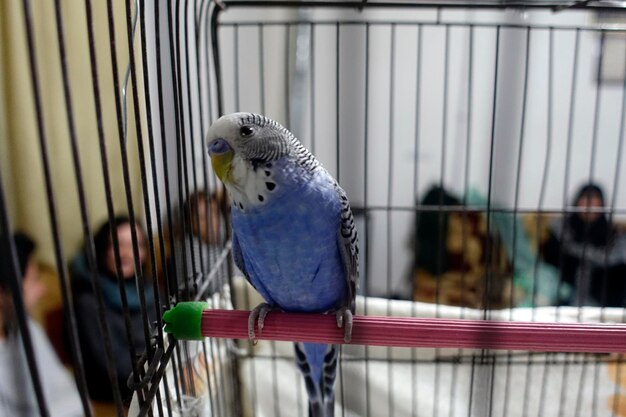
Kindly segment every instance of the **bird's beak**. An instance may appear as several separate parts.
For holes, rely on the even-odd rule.
[[[234,155],[232,148],[222,139],[218,139],[209,145],[209,153],[211,157],[211,161],[214,171],[221,181],[227,183],[232,181],[231,175],[232,167],[232,162]]]

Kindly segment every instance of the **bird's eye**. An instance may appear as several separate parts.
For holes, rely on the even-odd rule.
[[[250,126],[242,126],[240,129],[240,133],[242,137],[248,137],[253,135],[254,133],[254,129]]]

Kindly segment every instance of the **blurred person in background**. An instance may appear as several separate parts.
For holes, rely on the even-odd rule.
[[[13,269],[11,265],[11,254],[8,248],[4,248],[0,254],[0,416],[33,416],[40,415],[22,341],[18,328],[13,299],[9,284]],[[50,416],[83,416],[83,409],[75,383],[56,355],[45,333],[38,323],[28,317],[28,325],[43,391]],[[37,304],[45,295],[46,289],[39,277],[39,269],[34,257],[35,245],[32,239],[22,233],[16,233],[13,237],[21,274],[22,298],[26,312],[29,316]]]
[[[563,219],[557,219],[551,224],[549,237],[542,250],[545,261],[559,268],[562,281],[570,284],[574,290],[570,298],[560,300],[560,305],[585,306],[625,307],[626,293],[626,236],[613,225],[602,210],[606,205],[603,191],[597,184],[589,183],[580,188],[573,202],[578,211],[568,215]]]
[[[126,320],[130,323],[131,342],[136,354],[140,356],[146,349],[144,330],[144,318],[135,276],[135,260],[131,235],[136,232],[139,249],[138,254],[144,277],[148,274],[146,266],[146,235],[140,226],[132,223],[128,217],[118,216],[102,225],[94,237],[98,277],[101,288],[117,379],[123,402],[129,402],[133,392],[126,383],[133,370],[130,354],[131,346],[127,337]],[[77,323],[89,394],[92,400],[103,402],[110,402],[114,399],[112,387],[108,376],[104,342],[98,322],[98,300],[92,284],[92,273],[89,267],[84,248],[72,261],[70,268]],[[153,287],[151,281],[140,276],[143,280],[147,322],[151,325],[156,315]],[[115,250],[111,235],[112,232],[117,234],[119,246],[120,268],[119,275],[116,271]],[[124,307],[120,291],[120,285],[126,289],[127,308]]]
[[[169,258],[170,285],[182,293],[182,298],[187,298],[185,294],[188,287],[195,294],[194,284],[205,283],[206,278],[201,275],[208,275],[216,263],[224,247],[226,231],[226,226],[224,218],[225,194],[221,188],[210,193],[204,190],[199,190],[189,195],[182,207],[184,217],[188,220],[183,224],[178,224],[175,229],[174,258]],[[219,290],[226,278],[226,263],[224,263],[217,274],[213,275],[205,288],[205,295],[210,295]],[[182,279],[187,276],[187,283]]]

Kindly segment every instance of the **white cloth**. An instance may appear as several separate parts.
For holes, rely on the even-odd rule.
[[[40,416],[21,338],[16,334],[0,341],[0,417],[33,417]],[[46,402],[51,417],[71,417],[84,415],[81,401],[75,384],[69,373],[60,362],[41,327],[35,321],[29,320],[29,327],[38,368]]]

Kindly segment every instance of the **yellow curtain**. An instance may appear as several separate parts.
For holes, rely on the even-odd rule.
[[[0,4],[0,131],[0,170],[12,227],[27,232],[38,242],[40,261],[54,264],[53,246],[32,87],[22,0],[2,0]],[[56,205],[62,243],[66,260],[73,255],[83,242],[83,235],[76,184],[76,173],[73,166],[66,108],[64,99],[54,1],[31,1],[31,19],[33,26],[38,78],[52,180],[54,201]],[[90,65],[85,1],[62,0],[61,5],[74,120],[79,148],[89,221],[94,231],[107,217],[106,203]],[[104,128],[113,198],[116,213],[128,213],[123,179],[115,101],[122,94],[114,90],[106,2],[91,0],[93,12],[98,71],[103,113],[102,120]],[[127,147],[133,200],[137,216],[143,216],[135,124],[132,101],[132,89],[128,90],[128,136]],[[125,1],[113,1],[119,79],[121,84],[129,61]],[[136,63],[141,65],[139,27],[135,39]],[[145,119],[144,107],[141,101],[142,119]],[[141,66],[136,74],[141,81]]]

